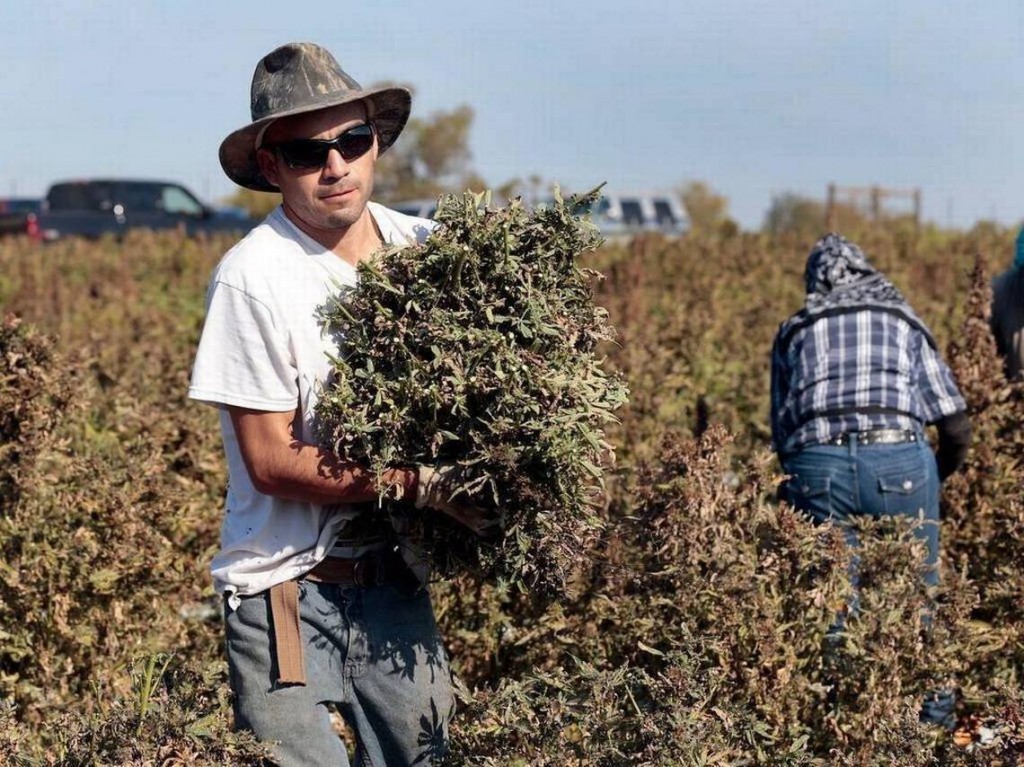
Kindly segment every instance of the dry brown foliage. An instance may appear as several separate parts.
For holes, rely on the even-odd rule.
[[[944,346],[971,407],[976,438],[966,468],[944,488],[943,587],[923,594],[916,575],[920,554],[898,529],[865,531],[862,606],[841,647],[825,653],[826,628],[847,598],[846,552],[837,537],[774,503],[775,463],[767,452],[768,352],[777,324],[800,303],[800,274],[810,242],[748,235],[667,241],[651,237],[595,253],[592,265],[608,275],[598,296],[621,335],[609,358],[628,381],[634,397],[613,434],[620,458],[603,509],[606,533],[590,553],[574,599],[543,608],[525,596],[460,579],[437,585],[435,603],[465,694],[453,733],[453,763],[471,765],[1013,765],[1022,760],[1024,647],[1020,425],[1024,411],[1020,389],[1004,383],[985,330],[987,271],[974,255],[1010,253],[1010,233],[911,234],[879,228],[849,233],[906,294]],[[219,623],[186,617],[220,609],[205,570],[216,543],[225,478],[215,413],[184,399],[208,272],[229,243],[138,233],[121,242],[63,243],[40,249],[23,240],[0,240],[0,306],[23,321],[6,320],[0,333],[0,632],[0,761],[16,764],[258,764],[253,745],[231,733]],[[953,734],[921,728],[915,717],[920,694],[939,682],[961,689],[961,731]],[[173,658],[163,675],[138,672],[166,654]],[[935,604],[931,628],[922,624],[922,607]]]

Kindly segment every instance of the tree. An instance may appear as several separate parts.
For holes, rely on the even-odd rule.
[[[469,136],[474,116],[473,108],[463,105],[448,111],[435,111],[425,118],[410,118],[398,142],[378,161],[375,185],[375,198],[385,202],[431,197],[447,192],[461,192],[468,188],[481,189],[487,185],[472,169]]]
[[[814,237],[821,233],[825,226],[825,209],[823,203],[791,192],[784,192],[773,197],[762,227],[767,232],[774,235],[786,233]]]
[[[697,180],[688,183],[678,191],[679,196],[688,217],[690,227],[693,231],[703,233],[719,232],[729,219],[728,214],[728,198],[715,192],[710,185],[703,181]]]

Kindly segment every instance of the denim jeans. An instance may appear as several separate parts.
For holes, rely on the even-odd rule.
[[[343,743],[331,728],[327,703],[333,703],[357,737],[355,764],[367,767],[393,767],[435,764],[448,749],[448,723],[454,704],[448,660],[436,626],[428,592],[424,589],[410,596],[389,585],[352,588],[304,580],[298,582],[302,637],[307,685],[283,685],[275,683],[276,667],[267,593],[244,597],[236,610],[225,607],[227,651],[237,728],[252,730],[260,740],[278,743],[273,746],[276,762],[283,767],[346,767],[350,764]]]
[[[927,545],[927,558],[923,581],[930,586],[938,585],[939,503],[940,483],[934,454],[922,436],[914,443],[860,446],[855,439],[847,446],[815,445],[783,458],[783,468],[790,477],[781,487],[781,497],[819,523],[830,521],[845,528],[847,543],[854,548],[858,545],[856,533],[846,523],[858,516],[877,518],[900,515],[923,519],[923,524],[915,528],[915,533]],[[955,720],[955,695],[951,689],[941,688],[926,694],[920,712],[921,721],[951,728]],[[829,641],[836,641],[842,633],[843,617],[839,616],[829,633]],[[858,603],[856,594],[848,610],[856,611]],[[856,558],[851,575],[856,587]],[[931,618],[929,609],[923,617],[927,626]]]
[[[855,436],[847,446],[814,445],[782,458],[783,469],[790,477],[781,488],[781,497],[819,523],[829,521],[845,528],[848,542],[855,548],[858,544],[856,533],[845,524],[860,515],[877,519],[888,516],[904,516],[924,519],[915,532],[926,544],[928,552],[924,582],[932,586],[938,584],[939,482],[934,453],[923,436],[915,442],[896,444],[858,445]]]

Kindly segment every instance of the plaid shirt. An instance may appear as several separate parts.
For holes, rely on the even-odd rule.
[[[790,453],[811,444],[829,441],[844,432],[880,429],[921,430],[925,425],[967,408],[950,371],[919,329],[896,314],[868,308],[819,318],[795,331],[786,341],[777,334],[772,353],[771,412],[773,447],[778,453]]]

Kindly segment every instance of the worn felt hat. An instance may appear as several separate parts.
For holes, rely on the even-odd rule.
[[[407,122],[411,107],[411,94],[408,89],[394,86],[364,89],[342,69],[339,63],[326,49],[311,43],[289,43],[276,49],[262,58],[255,69],[251,87],[251,123],[231,133],[221,144],[219,154],[221,165],[228,177],[241,186],[260,191],[278,191],[261,173],[256,157],[256,151],[266,129],[277,119],[359,101],[367,103],[368,116],[376,129],[379,153],[385,152],[394,142]]]

